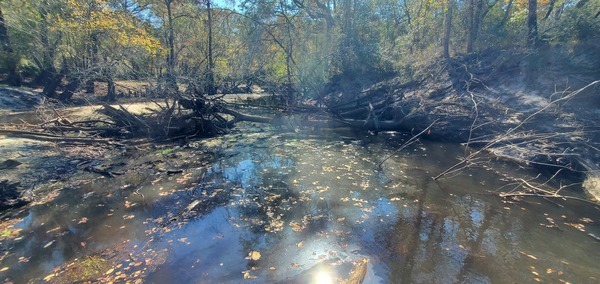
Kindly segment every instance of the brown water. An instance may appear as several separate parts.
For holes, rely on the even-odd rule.
[[[64,188],[54,201],[27,209],[14,228],[21,229],[17,237],[3,240],[1,245],[5,253],[0,265],[7,268],[0,275],[15,282],[41,282],[43,278],[58,282],[67,281],[56,267],[70,263],[90,266],[77,274],[83,277],[98,269],[106,281],[121,277],[121,281],[141,279],[148,283],[260,283],[269,282],[326,283],[347,278],[353,262],[364,258],[368,259],[365,283],[502,283],[545,282],[598,283],[600,279],[600,243],[586,234],[600,234],[598,209],[577,201],[561,202],[564,208],[543,199],[526,199],[518,203],[504,203],[494,192],[509,182],[500,174],[480,168],[471,168],[452,178],[434,181],[430,178],[453,164],[464,150],[458,146],[422,141],[396,154],[379,169],[376,165],[410,136],[384,132],[374,136],[347,132],[318,133],[305,131],[288,133],[248,126],[241,132],[214,139],[196,141],[167,153],[147,152],[139,160],[159,155],[176,157],[184,173],[172,175],[157,172],[151,167],[140,167],[114,178],[95,176],[72,187]],[[506,174],[534,177],[538,173],[508,164],[495,163]],[[206,157],[200,149],[220,150],[218,161],[206,164]],[[253,260],[249,255],[253,250],[261,255]]]

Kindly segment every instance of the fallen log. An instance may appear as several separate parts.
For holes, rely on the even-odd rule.
[[[10,130],[0,129],[0,135],[10,136],[14,137],[23,138],[41,141],[54,142],[82,143],[84,144],[97,143],[111,145],[123,145],[108,139],[95,138],[79,137],[71,137],[61,136],[43,133],[26,131],[14,130]]]

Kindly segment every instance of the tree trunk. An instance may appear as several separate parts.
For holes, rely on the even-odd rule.
[[[54,65],[56,55],[56,51],[60,42],[62,38],[62,34],[59,34],[55,41],[51,43],[48,33],[48,23],[46,18],[47,14],[46,15],[44,11],[40,11],[40,15],[41,21],[38,27],[40,41],[43,47],[42,58],[38,60],[34,59],[36,63],[41,71],[35,78],[33,82],[34,84],[46,86],[52,82],[59,73]]]
[[[353,34],[351,17],[352,5],[351,0],[342,0],[342,14],[343,18],[342,37],[343,35],[342,43],[342,47],[340,51],[341,62],[342,72],[344,74],[352,73],[351,53],[352,47],[352,34]]]
[[[98,51],[98,39],[97,34],[93,33],[90,38],[91,44],[89,48],[89,59],[87,69],[92,70],[95,68]],[[96,74],[92,71],[91,71],[85,83],[85,91],[87,94],[91,94],[95,93],[95,85],[94,85]]]
[[[108,81],[108,86],[107,90],[106,99],[108,102],[112,102],[116,101],[116,90],[115,83],[112,77],[113,76],[108,76],[107,83]]]
[[[2,50],[8,53],[12,53],[13,51],[9,38],[8,31],[6,27],[4,18],[3,13],[1,7],[0,8],[0,43],[2,46]]]
[[[10,42],[8,31],[6,27],[4,18],[1,7],[0,9],[0,43],[2,46],[2,51],[4,52],[5,60],[5,64],[8,71],[7,83],[12,86],[20,86],[22,83],[22,79],[17,69],[19,61],[19,57],[15,53]]]
[[[546,14],[545,15],[543,19],[544,20],[546,20],[551,14],[553,10],[555,4],[557,0],[550,0],[549,7]]]
[[[174,35],[174,31],[172,11],[172,6],[173,0],[164,0],[167,10],[168,39],[168,44],[169,52],[167,62],[167,72],[166,76],[167,84],[168,88],[172,89],[171,91],[177,92],[178,90],[176,82],[175,74],[174,70],[175,62],[175,58]]]
[[[508,3],[505,11],[502,20],[498,26],[498,28],[503,28],[506,24],[508,20],[510,15],[510,11],[512,7],[514,0],[510,0]]]
[[[293,43],[292,34],[291,28],[292,24],[286,14],[285,16],[286,20],[286,24],[288,39],[288,44],[286,58],[286,72],[287,82],[285,87],[286,101],[286,105],[291,105],[295,104],[295,94],[293,84],[292,76],[293,48]]]
[[[59,95],[59,99],[62,101],[70,101],[74,94],[79,88],[81,84],[81,79],[79,78],[72,78],[69,82],[64,88],[63,92]]]
[[[208,95],[212,95],[216,94],[216,90],[214,76],[214,67],[213,48],[213,44],[212,21],[212,17],[211,0],[206,0],[207,11],[208,23],[207,22],[208,28],[208,62],[209,68],[207,76],[208,82],[207,91]]]
[[[444,55],[443,53],[444,58],[449,59],[450,57],[450,52],[449,48],[450,44],[451,29],[452,25],[452,1],[454,0],[447,0],[447,9],[445,23],[445,32],[443,42]]]
[[[537,46],[538,40],[538,36],[537,13],[537,0],[528,0],[528,12],[527,23],[528,29],[527,40],[529,47],[534,48]]]
[[[475,8],[475,11],[473,23],[473,27],[471,29],[473,50],[476,50],[476,47],[478,35],[481,23],[482,22],[484,13],[483,8],[483,0],[474,0],[477,1]]]
[[[469,53],[473,52],[474,39],[473,36],[473,30],[475,19],[474,20],[475,14],[475,5],[474,0],[470,0],[468,1],[467,12],[467,43],[466,52]]]
[[[51,98],[55,98],[56,96],[56,90],[60,85],[62,81],[68,72],[68,68],[66,63],[63,58],[63,60],[61,70],[60,72],[56,72],[55,69],[53,73],[48,73],[48,77],[44,86],[42,93],[45,96]]]

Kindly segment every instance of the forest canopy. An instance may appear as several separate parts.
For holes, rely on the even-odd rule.
[[[163,86],[164,93],[180,91],[176,84],[182,84],[197,93],[213,94],[256,85],[288,95],[291,100],[317,97],[326,91],[327,83],[343,80],[376,81],[389,76],[412,76],[416,68],[434,58],[445,58],[491,49],[533,49],[551,46],[561,48],[567,53],[588,52],[600,49],[600,0],[435,0],[412,1],[368,0],[42,0],[2,0],[0,20],[1,66],[5,81],[12,85],[27,84],[44,87],[44,95],[67,100],[81,87],[93,93],[94,81],[108,82],[110,87],[116,79],[151,80]],[[579,62],[585,64],[597,66],[599,62]]]

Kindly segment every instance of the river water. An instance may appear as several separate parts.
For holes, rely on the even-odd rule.
[[[505,283],[542,282],[598,283],[600,279],[600,243],[587,234],[600,235],[598,208],[574,201],[556,203],[537,198],[524,199],[519,202],[505,202],[497,196],[498,190],[510,190],[505,174],[533,178],[537,172],[493,160],[486,164],[501,170],[503,174],[479,167],[469,168],[454,176],[436,181],[431,178],[455,163],[465,152],[460,146],[422,140],[396,153],[392,152],[411,136],[397,133],[362,134],[349,131],[285,131],[246,124],[240,131],[217,138],[194,141],[184,146],[145,152],[123,162],[125,174],[117,177],[89,176],[62,189],[54,200],[33,206],[16,219],[12,231],[3,233],[0,278],[18,283],[51,281],[58,283],[85,280],[148,283],[290,283],[334,283],[348,278],[355,262],[367,259],[365,283]],[[184,170],[170,174],[155,170],[160,166]],[[379,163],[388,155],[393,155],[379,168]]]

